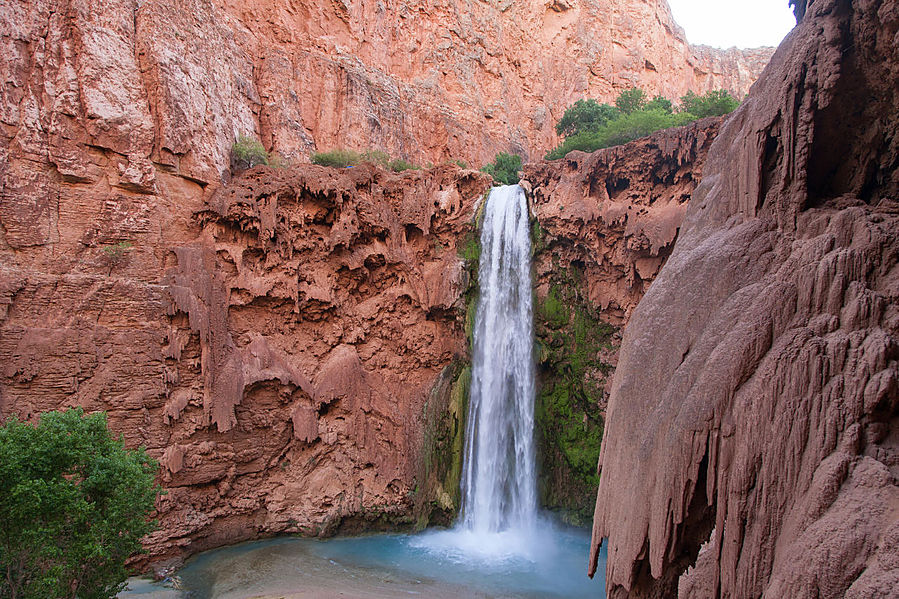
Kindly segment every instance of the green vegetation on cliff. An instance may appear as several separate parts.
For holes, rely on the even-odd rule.
[[[400,172],[408,170],[418,170],[422,167],[416,166],[402,158],[392,159],[388,153],[380,150],[368,150],[360,152],[343,149],[337,149],[329,151],[313,153],[310,160],[313,164],[338,168],[346,168],[355,166],[365,163],[370,163],[395,172]]]
[[[586,296],[582,275],[575,269],[555,265],[549,290],[544,298],[538,297],[535,315],[538,354],[539,382],[536,404],[537,431],[541,463],[539,485],[542,506],[562,512],[565,519],[575,524],[587,524],[592,513],[598,479],[596,469],[603,430],[600,402],[606,377],[613,368],[602,360],[603,352],[610,350],[615,328],[600,319],[600,310],[592,304]]]
[[[519,180],[519,172],[522,166],[522,157],[516,154],[510,154],[502,152],[495,155],[494,161],[483,166],[480,170],[485,173],[489,174],[497,183],[508,185],[516,184]]]
[[[734,110],[740,103],[725,90],[713,90],[702,96],[689,92],[681,98],[679,107],[675,108],[671,101],[660,96],[648,100],[644,91],[637,88],[632,88],[621,93],[616,100],[614,107],[608,104],[599,104],[591,99],[578,101],[567,110],[556,126],[557,133],[565,136],[564,141],[544,156],[548,160],[558,159],[575,150],[590,152],[603,148],[622,144],[648,135],[658,130],[684,125],[701,118],[724,115]]]
[[[486,200],[485,195],[475,216],[472,226],[462,239],[457,250],[467,272],[468,284],[462,296],[464,313],[460,313],[469,350],[469,355],[455,360],[445,368],[431,392],[422,415],[422,421],[425,428],[422,453],[423,459],[417,478],[418,482],[413,499],[415,528],[419,530],[434,524],[448,526],[452,523],[461,506],[460,482],[464,455],[464,432],[468,409],[471,375],[470,351],[478,297],[478,271],[481,250],[479,232]]]
[[[124,588],[127,574],[125,559],[141,550],[141,538],[152,530],[154,524],[146,518],[153,509],[158,488],[155,483],[156,463],[142,450],[127,450],[121,440],[113,438],[109,432],[105,412],[84,416],[81,407],[61,412],[46,412],[35,426],[10,417],[0,429],[0,570],[0,596],[18,598],[71,597],[101,599],[113,597]]]
[[[241,135],[232,146],[231,150],[232,168],[235,170],[244,170],[259,165],[269,165],[269,156],[262,143],[256,139],[252,137]]]

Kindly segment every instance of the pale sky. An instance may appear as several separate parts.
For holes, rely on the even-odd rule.
[[[685,31],[688,42],[723,48],[734,46],[744,48],[763,46],[777,46],[796,23],[787,0],[668,0],[675,20]]]

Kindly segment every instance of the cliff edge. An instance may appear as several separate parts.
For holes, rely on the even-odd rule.
[[[607,427],[599,462],[601,476],[594,518],[591,572],[595,570],[599,544],[608,538],[607,587],[612,597],[796,597],[889,597],[899,588],[899,302],[899,120],[894,109],[899,103],[899,3],[892,1],[815,0],[806,4],[803,20],[781,46],[741,107],[727,120],[713,145],[672,254],[635,310],[625,332],[611,392]]]

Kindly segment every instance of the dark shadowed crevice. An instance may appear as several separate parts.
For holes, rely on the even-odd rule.
[[[783,157],[783,151],[779,133],[779,127],[780,119],[765,132],[766,135],[762,157],[759,192],[756,207],[756,214],[760,211],[763,204],[781,169]]]
[[[681,576],[690,566],[695,565],[701,546],[709,540],[714,529],[716,516],[716,506],[709,503],[706,491],[709,460],[708,448],[699,466],[697,480],[693,488],[692,496],[683,522],[677,524],[671,538],[673,547],[663,571],[662,577],[658,579],[652,577],[650,569],[648,538],[641,552],[641,559],[635,562],[633,589],[628,593],[619,587],[609,589],[609,598],[671,599],[678,597],[678,583]]]

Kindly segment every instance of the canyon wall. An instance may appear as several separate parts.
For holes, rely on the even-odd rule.
[[[452,165],[397,175],[369,166],[341,170],[309,165],[280,169],[257,167],[224,184],[204,186],[169,173],[158,173],[155,191],[113,184],[105,178],[61,179],[53,194],[34,197],[34,187],[21,189],[2,208],[6,244],[0,252],[0,414],[33,418],[43,411],[77,405],[108,412],[110,427],[131,446],[144,445],[161,463],[161,482],[168,492],[157,502],[160,529],[147,540],[148,558],[158,564],[215,546],[277,533],[329,534],[342,531],[448,523],[457,509],[462,433],[470,370],[467,365],[477,259],[476,206],[491,183],[486,175]],[[602,428],[606,380],[615,364],[619,329],[668,254],[720,119],[708,119],[621,146],[524,168],[535,217],[538,329],[541,346],[541,427],[575,437],[543,437],[543,503],[583,520]],[[574,309],[549,319],[546,299],[553,293],[563,294]],[[585,340],[573,334],[587,315],[592,332]],[[567,351],[584,358],[572,376]]]
[[[671,97],[723,87],[742,97],[770,56],[771,49],[722,51],[688,46],[663,0],[531,0],[526,2],[465,0],[243,2],[239,0],[63,0],[1,0],[0,5],[0,76],[0,153],[12,169],[5,175],[51,194],[60,179],[94,180],[107,177],[113,185],[156,191],[169,173],[203,185],[228,179],[229,150],[239,134],[254,136],[287,160],[305,162],[311,152],[341,147],[383,150],[422,165],[458,158],[480,167],[502,149],[537,158],[558,142],[553,127],[566,107],[584,95],[608,101],[632,84]]]
[[[536,405],[540,465],[538,486],[542,506],[558,511],[572,523],[587,524],[592,515],[598,481],[595,470],[602,435],[610,377],[616,365],[620,334],[632,311],[671,252],[689,200],[699,180],[707,153],[723,119],[711,117],[680,128],[665,130],[627,144],[590,153],[572,152],[564,160],[527,164],[523,170],[524,186],[530,190],[534,215],[535,327],[537,338],[539,384]]]
[[[240,2],[204,0],[0,1],[0,362],[0,416],[34,417],[42,411],[73,405],[109,412],[110,426],[132,446],[145,445],[161,462],[166,494],[158,504],[161,527],[146,545],[154,559],[179,556],[216,545],[283,531],[325,535],[340,527],[414,525],[447,518],[457,506],[458,445],[465,400],[470,263],[464,262],[475,204],[491,182],[479,173],[446,166],[396,177],[369,167],[335,171],[301,164],[312,150],[342,146],[383,149],[422,163],[460,157],[478,165],[503,149],[538,155],[556,142],[553,125],[570,102],[586,94],[606,101],[631,84],[670,96],[724,86],[742,95],[771,51],[720,51],[688,47],[663,2],[468,2]],[[606,325],[621,326],[669,250],[712,129],[700,125],[594,155],[578,155],[531,171],[537,216],[546,233],[539,292],[551,291],[550,255],[587,277],[583,294],[591,314],[608,313]],[[251,134],[295,164],[288,169],[260,169],[232,178],[229,150],[238,134]],[[611,329],[590,362],[589,378],[601,387],[614,360],[617,334]]]
[[[712,147],[672,254],[634,312],[624,334],[610,396],[607,427],[599,462],[601,474],[595,512],[591,572],[595,569],[599,544],[608,538],[607,588],[611,597],[892,597],[899,586],[899,243],[899,42],[899,3],[883,0],[813,0],[801,3],[802,22],[782,44],[743,105],[726,121]]]
[[[475,205],[491,182],[485,175],[452,166],[397,175],[366,166],[341,171],[309,165],[290,169],[258,168],[204,195],[180,193],[181,206],[126,190],[109,197],[95,196],[90,182],[64,182],[58,204],[73,212],[53,223],[54,246],[35,244],[3,249],[0,281],[0,414],[31,418],[44,411],[75,405],[108,412],[110,428],[131,446],[144,445],[161,464],[161,480],[167,492],[156,502],[160,529],[149,536],[145,547],[156,562],[227,543],[278,533],[328,534],[340,530],[448,522],[458,508],[458,466],[451,457],[464,425],[458,380],[469,351],[464,331],[469,273],[457,247],[471,232]],[[21,240],[36,239],[47,230],[32,222],[13,230],[6,215],[3,226]]]

